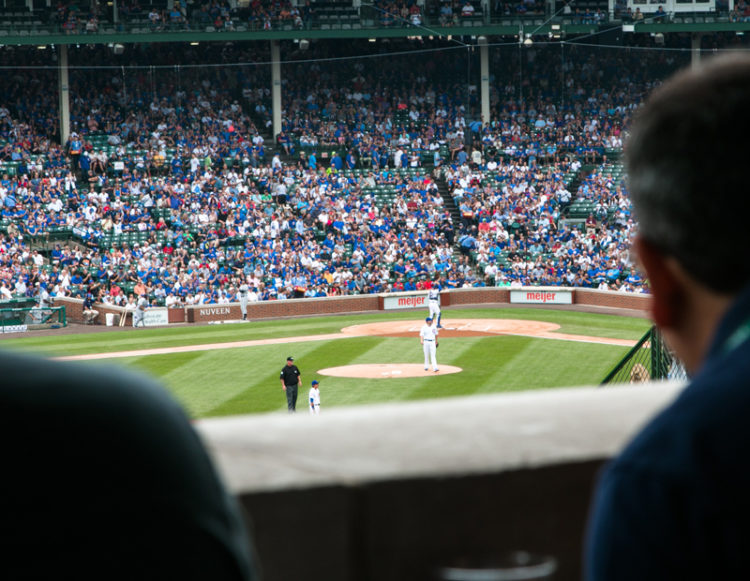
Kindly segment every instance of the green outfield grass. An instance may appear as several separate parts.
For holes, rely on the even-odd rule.
[[[511,336],[443,338],[438,354],[439,364],[462,367],[462,373],[411,378],[361,379],[326,377],[315,372],[322,368],[364,363],[422,363],[423,357],[417,334],[412,338],[360,337],[331,340],[311,340],[290,344],[244,347],[111,359],[106,362],[140,369],[159,378],[186,406],[193,418],[286,410],[286,405],[278,377],[287,355],[293,355],[305,381],[299,401],[303,412],[309,382],[315,378],[321,381],[322,408],[351,405],[590,384],[597,384],[629,350],[625,347]],[[74,335],[16,337],[0,341],[2,347],[60,356],[230,342],[336,333],[344,326],[392,320],[420,320],[424,313],[414,311],[277,320],[235,324],[145,329]],[[451,318],[494,318],[539,320],[560,324],[560,333],[638,340],[651,325],[644,319],[540,309],[496,309],[447,309],[442,316],[448,324]]]

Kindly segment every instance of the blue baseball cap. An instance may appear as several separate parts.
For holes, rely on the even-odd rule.
[[[425,321],[428,322],[432,321],[432,318],[430,317],[426,317]]]
[[[313,385],[314,386],[319,384],[320,383],[316,380],[313,380],[311,385]]]

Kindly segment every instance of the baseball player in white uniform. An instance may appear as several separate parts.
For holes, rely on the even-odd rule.
[[[429,316],[436,321],[438,329],[442,328],[440,321],[441,316],[440,299],[440,287],[436,282],[435,285],[430,288],[428,292],[428,300]]]
[[[37,296],[38,302],[38,308],[42,309],[46,309],[50,308],[52,301],[49,292],[47,291],[47,287],[46,283],[41,283],[39,291]]]
[[[431,317],[427,317],[420,331],[420,341],[423,347],[424,357],[424,368],[427,372],[431,363],[434,373],[439,371],[436,359],[436,351],[438,344],[438,330],[435,322]]]
[[[145,327],[145,311],[148,306],[148,300],[145,295],[142,294],[138,299],[135,309],[133,312],[133,326],[138,327],[139,325]]]
[[[239,286],[238,291],[240,305],[242,316],[243,321],[247,320],[247,309],[249,289],[249,285],[245,282]]]
[[[319,415],[320,411],[320,401],[319,382],[313,379],[309,393],[309,406],[310,414],[315,416]]]
[[[37,296],[38,304],[37,306],[38,310],[34,314],[35,319],[39,322],[43,322],[45,318],[49,316],[50,313],[46,310],[52,306],[52,300],[44,282],[40,283],[36,282],[39,287]]]

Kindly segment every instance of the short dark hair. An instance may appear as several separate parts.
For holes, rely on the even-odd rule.
[[[750,245],[750,230],[746,224],[750,212],[750,195],[747,146],[750,135],[750,57],[742,55],[717,57],[696,68],[680,72],[654,92],[636,116],[626,147],[627,170],[630,195],[642,238],[677,260],[692,277],[716,292],[736,293],[750,282],[750,260],[740,258]]]

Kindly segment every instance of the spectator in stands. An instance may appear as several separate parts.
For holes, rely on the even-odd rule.
[[[103,570],[109,579],[206,577],[229,580],[256,580],[250,544],[239,508],[220,479],[207,452],[184,412],[165,390],[147,378],[118,368],[55,362],[16,353],[0,355],[3,381],[0,385],[0,406],[3,410],[2,435],[9,443],[3,457],[8,470],[0,485],[4,546],[3,571],[9,578],[70,576],[77,578],[100,578]],[[42,559],[28,559],[39,551],[46,556]]]
[[[442,26],[446,26],[452,23],[453,16],[452,3],[450,2],[441,2],[439,13],[439,21]]]
[[[168,8],[165,12],[167,18],[164,20],[168,20],[170,29],[175,30],[185,28],[187,24],[187,14],[185,6],[178,0],[175,0],[171,8]],[[227,12],[222,11],[222,14],[225,15],[225,20],[231,22]],[[226,29],[231,29],[231,27],[226,27]]]
[[[86,22],[85,29],[85,34],[95,34],[98,30],[98,20],[96,16],[92,14]]]
[[[739,547],[746,543],[750,504],[746,501],[750,472],[740,459],[750,442],[746,411],[750,408],[750,345],[748,327],[750,312],[750,265],[743,255],[749,241],[745,218],[750,210],[750,200],[745,194],[746,175],[743,148],[750,126],[750,58],[734,54],[686,71],[666,82],[650,97],[633,126],[627,150],[628,173],[634,210],[640,224],[634,248],[649,279],[653,297],[652,318],[693,379],[667,408],[657,415],[606,469],[598,486],[588,537],[586,568],[588,580],[717,578],[728,579],[743,577],[748,565]],[[709,229],[705,225],[721,223],[720,229]]]
[[[474,7],[470,0],[465,0],[465,1],[461,9],[461,16],[465,18],[467,17],[471,17],[474,15],[475,11]]]
[[[99,313],[99,311],[94,308],[94,297],[91,293],[87,293],[84,299],[82,307],[82,313],[85,324],[93,324],[95,320]]]
[[[148,15],[149,26],[152,31],[157,31],[163,29],[163,21],[161,12],[155,7],[152,7]]]
[[[0,281],[0,300],[6,301],[12,299],[13,297],[11,290],[8,287],[6,281],[2,280],[4,281]]]

